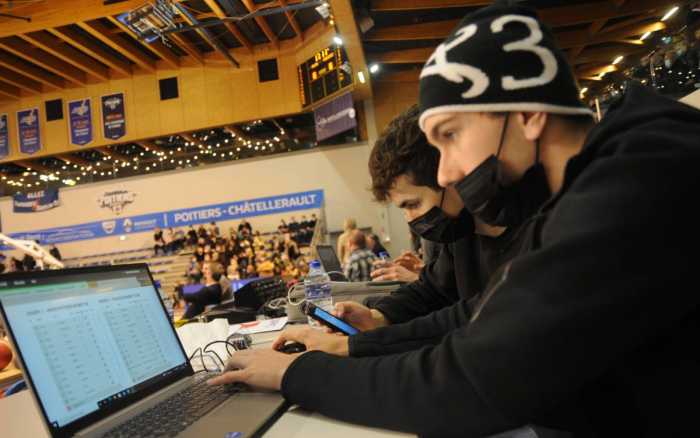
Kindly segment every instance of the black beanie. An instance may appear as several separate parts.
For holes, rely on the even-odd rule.
[[[563,54],[556,45],[553,33],[539,21],[535,12],[528,8],[499,3],[472,12],[464,18],[446,39],[433,53],[423,68],[420,79],[420,125],[422,130],[427,116],[445,112],[502,112],[539,111],[557,114],[582,115],[593,115],[592,111],[580,101],[577,86],[570,68]]]

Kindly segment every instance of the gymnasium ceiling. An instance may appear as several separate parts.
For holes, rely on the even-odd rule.
[[[552,28],[560,46],[566,53],[575,70],[576,75],[583,85],[599,81],[601,72],[607,73],[618,69],[610,64],[619,56],[630,57],[650,51],[651,37],[642,42],[641,37],[648,32],[653,33],[666,28],[667,24],[659,20],[672,7],[685,2],[677,0],[526,0],[518,3],[537,9],[541,19]],[[362,37],[365,53],[369,63],[378,63],[385,76],[382,80],[417,77],[419,70],[435,48],[450,32],[464,15],[492,2],[488,0],[373,0],[363,2],[366,8],[363,12],[366,22],[374,24]]]
[[[171,34],[168,42],[143,43],[116,19],[117,15],[143,5],[147,0],[0,0],[0,102],[132,75],[136,72],[153,72],[161,68],[176,69],[184,65],[229,62],[235,67],[237,54],[265,48],[299,44],[333,25],[345,39],[348,52],[359,50],[362,62],[381,66],[373,81],[416,80],[423,63],[466,13],[492,2],[488,0],[329,0],[336,18],[323,17],[312,7],[269,13],[280,7],[301,4],[312,0],[176,0],[188,12],[177,17],[185,25],[219,22],[214,26]],[[54,157],[22,160],[0,165],[4,192],[36,184],[38,176],[55,175],[58,181],[80,177],[94,180],[167,169],[313,147],[313,120],[307,113],[294,116],[219,127],[215,129],[93,149]],[[602,82],[602,76],[623,66],[611,64],[619,55],[631,60],[651,50],[654,38],[640,39],[647,31],[654,35],[674,23],[659,20],[672,6],[687,3],[679,0],[524,0],[522,4],[536,8],[542,18],[554,31],[560,45],[566,52],[582,85],[594,87]],[[261,12],[268,14],[222,24],[221,18]],[[353,46],[347,37],[349,32],[361,42]]]

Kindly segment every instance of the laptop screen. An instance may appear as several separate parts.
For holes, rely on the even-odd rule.
[[[316,248],[317,253],[323,267],[326,272],[342,272],[342,268],[339,260],[332,246],[328,245],[317,245]]]
[[[88,417],[101,418],[125,405],[128,400],[137,400],[163,386],[168,377],[191,368],[154,286],[146,265],[132,265],[33,273],[0,278],[0,308],[54,436],[61,436],[67,425]]]

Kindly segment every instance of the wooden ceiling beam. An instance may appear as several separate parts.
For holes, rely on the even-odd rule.
[[[292,27],[297,36],[303,41],[303,36],[304,38],[303,32],[296,18],[289,10],[285,10],[285,15],[288,21]],[[290,3],[286,0],[279,0],[280,6],[285,7]]]
[[[612,63],[613,60],[619,56],[627,56],[643,51],[643,47],[631,47],[617,47],[601,49],[589,49],[582,52],[576,59],[572,61],[572,65],[576,65],[599,62],[605,62]]]
[[[85,72],[76,68],[64,61],[46,52],[37,48],[17,37],[0,38],[0,48],[1,48],[25,60],[78,85],[83,86],[87,84],[87,78]]]
[[[22,33],[26,33],[64,26],[78,22],[88,21],[111,15],[117,15],[131,10],[143,5],[144,0],[126,0],[106,5],[104,0],[52,0],[36,2],[32,5],[26,6],[21,9],[21,15],[31,17],[31,22],[7,18],[0,18],[0,37],[10,36]]]
[[[17,161],[13,161],[12,163],[21,167],[23,167],[29,171],[35,171],[41,173],[52,173],[56,172],[56,171],[40,164],[41,163],[24,160]]]
[[[576,76],[580,77],[593,76],[598,76],[603,73],[607,74],[608,73],[613,72],[618,70],[617,67],[608,63],[604,65],[599,64],[594,66],[584,67],[576,70]]]
[[[8,84],[4,82],[0,81],[0,95],[7,97],[14,100],[18,100],[21,96],[20,90],[18,87]]]
[[[161,146],[156,144],[155,142],[151,141],[143,140],[145,141],[140,141],[135,143],[137,144],[145,149],[150,150],[157,151],[155,152],[169,153],[170,150]]]
[[[42,83],[24,76],[12,70],[0,66],[0,77],[4,81],[8,83],[32,94],[42,94]]]
[[[230,22],[223,22],[224,25],[229,31],[239,42],[242,45],[252,52],[253,50],[253,45],[251,41],[238,29],[234,23]],[[207,5],[212,11],[215,16],[219,19],[228,17],[223,9],[219,6],[216,0],[204,0]],[[197,16],[197,19],[200,20],[200,16]]]
[[[119,59],[99,45],[90,39],[68,27],[62,27],[54,29],[46,29],[52,34],[103,63],[113,69],[125,75],[131,76],[132,72],[131,65]]]
[[[98,78],[106,81],[110,79],[110,73],[108,68],[98,63],[93,59],[78,50],[49,34],[42,32],[34,32],[27,34],[20,34],[18,36],[33,45],[80,69],[89,73]]]
[[[150,51],[161,58],[169,65],[174,68],[179,68],[180,64],[179,58],[166,46],[161,41],[157,40],[150,43],[142,43],[134,33],[123,23],[114,17],[108,15],[107,19],[131,37]]]
[[[434,47],[427,47],[425,48],[419,48],[396,50],[375,54],[369,57],[372,62],[376,62],[384,64],[394,64],[417,63],[425,63],[435,49]]]
[[[129,45],[118,35],[112,35],[107,27],[97,21],[90,22],[80,22],[76,24],[91,35],[118,52],[122,55],[141,67],[150,72],[156,72],[156,67],[155,62],[137,49]]]
[[[183,36],[175,33],[170,33],[172,34],[168,34],[168,38],[190,56],[194,59],[200,64],[204,64],[204,58],[202,53],[191,43]]]
[[[379,75],[376,80],[379,82],[388,82],[392,83],[407,82],[418,82],[421,69],[413,69],[411,70],[406,70],[387,73]]]
[[[55,157],[69,164],[76,164],[80,166],[87,167],[91,166],[95,164],[76,155],[70,155],[64,154],[62,155],[58,155]]]
[[[568,49],[573,47],[599,44],[616,41],[630,37],[642,35],[647,32],[653,32],[665,29],[666,25],[662,22],[657,22],[649,24],[637,24],[612,32],[605,32],[591,37],[586,30],[582,31],[575,31],[561,32],[556,34],[557,40],[560,48],[564,49]]]
[[[180,133],[179,136],[183,138],[187,141],[192,143],[199,144],[200,142],[190,134],[188,133]]]
[[[371,7],[372,12],[390,12],[409,11],[431,9],[439,9],[459,7],[478,6],[483,6],[491,4],[492,0],[372,0]]]
[[[548,8],[542,8],[537,11],[540,19],[552,27],[565,26],[588,23],[603,19],[608,20],[638,14],[661,10],[677,2],[677,0],[636,0],[633,2],[627,2],[619,8],[614,2],[596,2]]]
[[[433,39],[440,40],[445,39],[460,20],[456,20],[437,21],[420,23],[405,25],[390,26],[373,29],[363,36],[364,41],[374,42],[381,41],[412,40],[422,40]]]
[[[0,65],[48,86],[52,89],[63,89],[65,85],[64,79],[49,73],[33,65],[22,62],[0,51]]]
[[[275,48],[279,48],[279,40],[270,27],[264,17],[256,16],[255,21],[262,30],[265,35]],[[256,5],[250,0],[241,0],[241,3],[246,7],[249,12],[252,12],[256,10]]]

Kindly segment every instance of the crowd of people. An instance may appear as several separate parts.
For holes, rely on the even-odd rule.
[[[4,254],[0,252],[0,274],[9,272],[32,271],[38,269],[38,265],[34,257],[29,254],[25,254],[20,258],[13,256],[9,258]],[[57,260],[62,260],[62,256],[59,249],[52,243],[49,248],[49,253]],[[40,244],[38,240],[36,244]]]
[[[226,235],[222,235],[219,227],[213,222],[207,227],[201,225],[196,229],[191,225],[181,239],[174,239],[167,242],[165,251],[187,247],[194,251],[185,275],[187,284],[197,284],[202,280],[204,263],[216,263],[223,266],[224,274],[229,280],[235,280],[262,277],[281,276],[288,279],[298,279],[308,271],[307,261],[302,257],[300,247],[310,243],[317,220],[315,213],[308,221],[304,215],[298,223],[293,216],[289,221],[281,220],[277,232],[263,234],[244,219],[235,228],[231,227]],[[161,231],[156,231],[154,238],[160,237]]]

